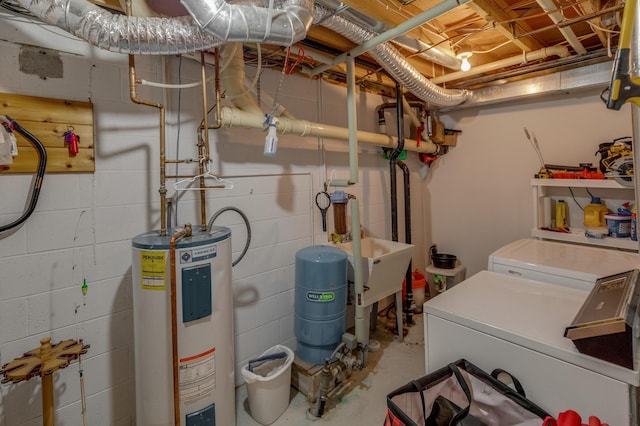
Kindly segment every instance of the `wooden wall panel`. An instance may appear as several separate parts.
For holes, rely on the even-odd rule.
[[[42,142],[46,149],[48,158],[46,172],[53,173],[95,172],[93,117],[93,107],[91,103],[85,102],[43,98],[20,95],[0,93],[0,115],[9,116]],[[19,153],[11,165],[0,165],[0,173],[35,173],[37,166],[38,158],[36,150],[31,143],[19,133],[15,132],[18,141]],[[75,156],[70,155],[67,146],[64,142],[64,133],[71,129],[79,136],[79,153]]]

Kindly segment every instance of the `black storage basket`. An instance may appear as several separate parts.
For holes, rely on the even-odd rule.
[[[384,426],[439,426],[443,425],[506,426],[540,426],[549,415],[545,410],[526,398],[525,393],[519,381],[506,371],[498,369],[489,374],[464,359],[461,359],[422,377],[412,381],[387,395],[387,415]],[[516,390],[496,378],[501,374],[508,374]]]

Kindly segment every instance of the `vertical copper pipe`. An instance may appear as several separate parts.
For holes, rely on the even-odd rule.
[[[201,50],[201,69],[202,91],[202,97],[203,119],[201,132],[204,132],[204,141],[200,139],[198,146],[201,163],[200,161],[201,167],[204,166],[202,159],[207,163],[207,168],[209,160],[210,162],[208,147],[209,149],[208,117],[208,111],[206,87],[206,69],[205,52]],[[201,227],[204,232],[207,228],[206,205],[206,190],[203,188],[206,186],[205,177],[201,175],[205,172],[201,170],[200,185],[201,189],[200,193],[201,215]]]
[[[184,229],[172,235],[169,242],[170,252],[170,290],[171,312],[171,321],[172,365],[173,389],[174,419],[175,426],[180,426],[180,408],[179,385],[178,333],[177,328],[177,302],[176,283],[177,279],[176,274],[176,244],[178,239],[184,236],[191,236],[192,232],[190,224],[186,224]]]
[[[215,66],[214,64],[214,74],[215,78],[214,83],[215,97],[216,119],[216,123],[209,128],[211,129],[218,129],[222,127],[221,108],[221,101],[222,97],[221,92],[221,82],[219,60],[220,62],[220,55],[219,46],[214,49]]]
[[[129,79],[130,99],[135,103],[158,108],[160,113],[160,186],[159,190],[160,198],[160,223],[161,227],[160,236],[167,236],[166,221],[167,212],[166,209],[166,196],[167,192],[166,185],[165,142],[165,126],[166,118],[164,105],[150,101],[142,100],[137,97],[135,67],[135,60],[133,55],[129,55]]]

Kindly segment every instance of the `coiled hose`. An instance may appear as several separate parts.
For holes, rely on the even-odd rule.
[[[23,214],[16,220],[6,225],[0,226],[0,233],[4,232],[18,226],[28,219],[35,209],[44,177],[47,160],[47,154],[44,145],[33,135],[9,117],[5,116],[10,123],[11,128],[17,131],[30,141],[37,150],[39,159],[37,170],[32,189],[30,202]]]
[[[227,211],[234,211],[238,213],[242,218],[245,224],[247,231],[247,239],[243,250],[237,259],[232,262],[232,266],[236,266],[240,262],[247,252],[250,244],[251,238],[251,229],[249,221],[246,215],[239,209],[235,207],[231,206],[227,206],[222,208],[216,212],[214,214],[210,219],[207,225],[207,229],[211,229],[213,225],[215,220],[223,213]]]

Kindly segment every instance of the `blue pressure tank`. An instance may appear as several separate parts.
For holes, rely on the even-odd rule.
[[[297,354],[300,359],[311,364],[324,364],[325,358],[329,356],[340,342],[346,329],[347,273],[347,255],[338,248],[327,246],[312,246],[299,250],[296,255],[295,276],[295,308],[294,331],[297,341]]]

